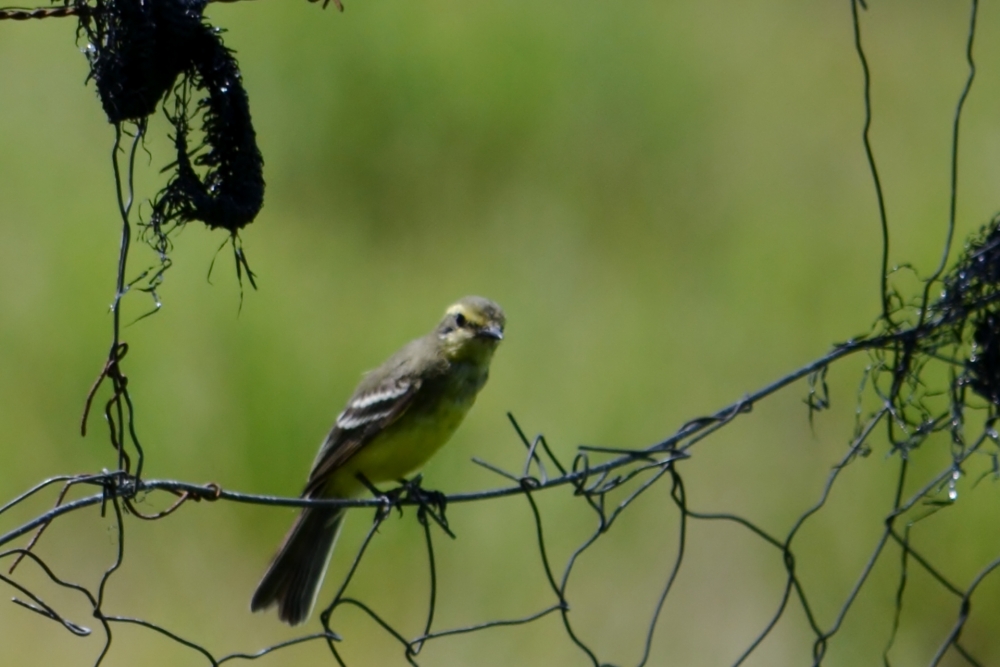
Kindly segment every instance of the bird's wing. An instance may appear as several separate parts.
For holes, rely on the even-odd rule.
[[[339,468],[352,456],[379,433],[395,421],[410,407],[422,384],[418,377],[389,379],[355,394],[337,418],[335,424],[316,457],[303,496],[314,497],[320,494],[331,474]]]

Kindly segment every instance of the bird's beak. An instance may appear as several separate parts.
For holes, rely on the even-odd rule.
[[[498,325],[492,324],[484,327],[478,330],[477,335],[479,337],[490,339],[498,341],[503,340],[503,331]]]

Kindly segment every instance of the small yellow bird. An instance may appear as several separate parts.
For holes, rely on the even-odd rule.
[[[322,444],[301,497],[313,499],[350,498],[363,494],[367,487],[363,480],[373,483],[397,481],[419,468],[453,435],[487,380],[490,362],[504,332],[505,316],[499,305],[483,297],[467,296],[448,308],[441,323],[428,335],[410,342],[379,367],[365,375]],[[344,518],[343,508],[304,508],[284,539],[251,599],[251,611],[264,610],[277,603],[279,619],[293,626],[303,622],[311,613]]]

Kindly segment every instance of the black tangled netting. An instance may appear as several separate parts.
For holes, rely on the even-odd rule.
[[[146,224],[151,243],[168,266],[169,234],[174,228],[196,220],[231,232],[239,277],[245,271],[252,285],[254,278],[237,238],[238,231],[253,221],[264,204],[263,160],[251,120],[249,101],[234,54],[221,43],[220,31],[202,19],[206,0],[97,0],[93,5],[77,0],[81,30],[88,41],[86,52],[92,68],[91,73],[107,118],[112,124],[135,123],[139,135],[145,132],[148,117],[163,103],[165,115],[172,126],[176,160],[166,168],[172,173],[166,185],[152,201],[152,212]],[[199,141],[192,143],[191,120],[201,117]],[[163,275],[156,271],[150,292]]]
[[[668,512],[677,516],[678,537],[645,627],[638,666],[649,664],[654,636],[686,559],[688,526],[695,522],[727,522],[772,548],[783,569],[778,606],[732,663],[738,665],[749,659],[783,619],[792,616],[806,623],[813,649],[805,664],[821,665],[834,642],[844,642],[843,625],[878,563],[891,562],[897,577],[894,616],[882,659],[889,666],[904,610],[910,608],[909,577],[919,570],[951,602],[929,663],[982,665],[983,636],[965,632],[982,595],[979,586],[1000,567],[1000,556],[987,563],[969,581],[953,582],[942,563],[913,542],[911,530],[921,520],[957,503],[956,483],[968,474],[975,455],[989,463],[980,479],[999,476],[997,421],[1000,392],[1000,215],[972,237],[949,270],[955,223],[959,129],[963,107],[975,74],[973,51],[978,3],[973,0],[966,46],[968,76],[955,110],[951,151],[951,206],[940,264],[913,296],[894,290],[889,262],[889,229],[880,178],[869,137],[871,118],[869,67],[862,44],[861,0],[851,0],[855,44],[864,77],[865,123],[862,137],[878,201],[884,245],[880,277],[883,308],[871,333],[833,347],[829,353],[711,415],[690,420],[670,436],[639,451],[580,446],[571,463],[556,456],[542,436],[530,438],[510,419],[526,451],[523,469],[512,472],[481,460],[477,462],[507,481],[496,489],[446,496],[444,505],[413,481],[396,494],[354,501],[313,501],[255,495],[181,481],[149,479],[143,475],[145,458],[135,426],[135,409],[121,364],[128,348],[122,340],[117,306],[125,291],[135,157],[147,119],[162,102],[173,129],[177,157],[166,186],[154,199],[148,226],[162,253],[170,229],[196,219],[237,234],[259,211],[263,196],[262,166],[236,61],[202,17],[203,2],[100,0],[78,4],[51,10],[0,10],[0,18],[77,15],[90,44],[92,73],[107,115],[117,128],[114,162],[123,227],[111,351],[86,402],[87,412],[105,379],[112,389],[102,408],[118,462],[112,471],[47,479],[0,507],[0,519],[34,495],[61,484],[53,509],[8,529],[0,538],[0,559],[14,562],[0,582],[14,593],[13,603],[55,621],[77,637],[93,631],[67,617],[15,574],[18,562],[30,561],[53,582],[85,598],[105,638],[95,666],[112,651],[115,626],[139,626],[181,645],[207,664],[255,659],[303,642],[325,641],[331,661],[343,665],[336,610],[351,606],[370,617],[410,664],[418,664],[425,644],[503,626],[521,626],[552,615],[560,619],[560,638],[578,649],[581,664],[610,665],[580,628],[571,610],[577,562],[643,494],[658,484],[670,487]],[[333,597],[322,601],[316,631],[249,653],[218,654],[154,621],[113,614],[104,598],[105,585],[126,559],[125,533],[132,519],[157,520],[192,500],[229,501],[271,506],[335,505],[376,508],[375,520]],[[757,404],[801,380],[808,382],[808,414],[830,407],[826,378],[830,366],[859,352],[869,358],[858,399],[856,430],[812,505],[778,535],[737,513],[704,513],[690,507],[682,469],[701,441],[736,423]],[[527,615],[441,629],[436,623],[438,576],[434,546],[435,524],[451,535],[444,508],[459,503],[482,503],[506,496],[522,496],[530,508],[530,523],[550,604]],[[832,605],[799,577],[800,530],[823,510],[843,470],[869,453],[875,432],[883,430],[894,458],[893,497],[887,506],[868,508],[881,519],[881,531],[850,592],[833,602],[834,618],[823,621],[816,607]],[[411,638],[368,603],[349,594],[352,579],[379,526],[401,506],[416,506],[426,545],[430,597],[420,633]],[[96,505],[113,517],[118,551],[96,586],[67,581],[44,559],[40,538],[48,526]],[[539,507],[538,494],[568,493],[594,517],[592,531],[558,567],[549,546],[551,531],[560,529]],[[915,472],[912,463],[926,451],[940,451],[944,442],[948,461],[928,475]],[[174,501],[157,514],[144,514],[136,505],[137,497],[172,494]],[[125,170],[118,165],[123,123],[135,126]],[[200,114],[202,140],[192,149],[190,122]],[[70,495],[72,489],[97,487],[92,495]]]
[[[1000,302],[1000,216],[998,216],[970,242],[963,257],[945,280],[941,297],[932,307],[932,312],[940,319],[943,337],[950,338],[957,346],[965,346],[969,350],[963,372],[956,378],[957,388],[966,385],[994,405],[1000,406]]]

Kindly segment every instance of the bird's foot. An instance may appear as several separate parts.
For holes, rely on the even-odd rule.
[[[409,480],[400,480],[401,486],[398,490],[402,492],[402,499],[414,502],[418,505],[417,516],[421,524],[426,525],[428,516],[434,520],[450,537],[455,538],[448,525],[446,515],[447,497],[441,491],[422,489],[422,475],[418,474]]]
[[[380,503],[377,513],[377,520],[382,521],[394,507],[402,516],[404,503],[415,503],[418,507],[417,514],[418,520],[423,525],[427,525],[427,517],[433,519],[450,537],[456,538],[449,527],[445,512],[447,503],[447,498],[445,494],[439,491],[423,489],[421,485],[423,475],[419,474],[408,480],[404,479],[399,480],[400,486],[385,492],[381,491],[362,474],[358,473],[357,478]]]

